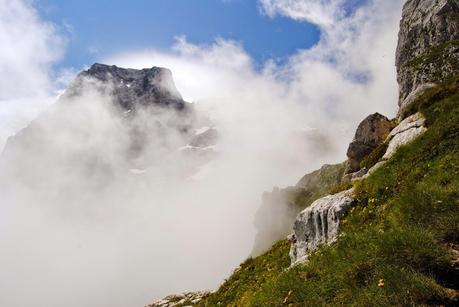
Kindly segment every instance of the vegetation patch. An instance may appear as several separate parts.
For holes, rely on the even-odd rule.
[[[284,240],[277,243],[266,253],[256,258],[250,258],[243,262],[215,293],[210,294],[201,301],[198,306],[249,306],[254,294],[260,290],[261,286],[278,276],[290,265],[289,251],[290,249],[290,241]]]
[[[417,112],[425,110],[435,103],[453,95],[459,92],[459,76],[455,76],[455,77],[448,81],[441,84],[428,89],[413,102],[405,112],[407,114],[413,114]]]
[[[388,143],[383,143],[379,145],[376,148],[360,162],[360,167],[363,168],[369,169],[374,166],[377,162],[381,160],[381,159],[384,155],[387,149],[388,145]]]
[[[291,201],[296,207],[300,211],[306,208],[316,200],[330,193],[330,192],[336,185],[341,183],[346,166],[346,162],[333,165],[325,165],[319,170],[305,176],[301,179],[297,185],[298,189],[292,196]]]
[[[342,182],[341,183],[336,185],[330,189],[328,194],[332,194],[330,195],[336,194],[340,192],[345,191],[351,189],[354,185],[352,181],[351,180],[347,180]]]
[[[418,56],[409,62],[408,61],[407,66],[413,67],[417,70],[425,65],[429,65],[440,68],[446,64],[445,61],[451,61],[453,66],[457,68],[459,64],[459,58],[452,57],[449,55],[455,53],[450,50],[456,50],[456,48],[459,48],[459,40],[452,40],[447,42],[431,48],[424,53]]]

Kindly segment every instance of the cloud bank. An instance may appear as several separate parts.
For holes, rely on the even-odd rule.
[[[345,15],[345,1],[313,1],[263,0],[259,3],[263,11],[273,16],[281,14],[300,21],[315,22],[321,29],[321,39],[313,48],[299,51],[291,56],[286,64],[279,64],[274,61],[266,61],[260,70],[240,43],[220,38],[210,45],[198,45],[188,42],[185,37],[178,37],[173,52],[163,52],[156,50],[143,50],[114,55],[104,61],[122,66],[138,68],[158,65],[171,68],[178,87],[185,99],[199,102],[199,105],[220,117],[219,122],[226,122],[233,130],[240,126],[244,132],[254,123],[260,123],[268,136],[273,130],[316,129],[332,138],[340,159],[344,158],[345,149],[352,137],[357,123],[370,113],[379,112],[392,117],[396,111],[397,86],[395,77],[394,56],[402,1],[370,1]],[[312,168],[317,167],[320,162],[308,161]],[[330,23],[322,23],[323,19],[331,19]],[[325,18],[323,12],[329,12]]]
[[[0,0],[0,40],[2,44],[0,48],[0,72],[2,79],[0,86],[0,148],[2,148],[7,137],[23,127],[41,111],[53,102],[55,95],[55,88],[51,74],[51,66],[62,57],[66,41],[54,25],[42,20],[29,1],[7,0]]]
[[[301,176],[325,163],[341,162],[358,122],[370,113],[377,111],[390,116],[396,114],[397,100],[394,60],[398,23],[402,1],[373,0],[349,12],[344,1],[317,1],[259,0],[260,9],[269,16],[283,15],[299,21],[316,23],[321,31],[321,40],[313,48],[296,52],[283,65],[270,60],[259,67],[240,43],[220,38],[208,45],[196,45],[179,36],[172,51],[134,50],[100,60],[106,63],[135,68],[162,66],[172,70],[177,87],[186,100],[193,101],[198,112],[209,118],[219,131],[218,157],[190,176],[185,167],[195,162],[183,159],[174,151],[184,142],[171,131],[166,133],[170,143],[165,147],[157,143],[145,152],[149,154],[146,172],[131,172],[136,165],[124,155],[130,138],[124,121],[115,116],[110,106],[110,98],[89,92],[72,106],[52,107],[32,129],[52,147],[40,149],[41,142],[31,142],[34,152],[22,151],[26,163],[18,170],[26,172],[29,182],[18,184],[9,180],[18,176],[17,169],[1,178],[4,202],[0,208],[0,239],[7,252],[0,254],[4,278],[0,283],[0,304],[8,306],[125,306],[142,305],[167,294],[189,290],[215,288],[251,251],[254,235],[253,218],[261,200],[261,193],[275,185],[284,186],[294,184]],[[6,1],[7,5],[18,8],[18,20],[38,28],[37,43],[30,39],[30,47],[43,46],[43,54],[29,52],[16,59],[22,63],[8,69],[8,54],[0,54],[0,66],[18,76],[16,90],[1,101],[9,101],[21,97],[48,97],[54,90],[49,74],[51,65],[60,56],[62,41],[53,27],[39,19],[28,2]],[[137,119],[137,124],[155,135],[149,114],[145,113]],[[10,120],[31,118],[30,113],[22,111],[2,115]],[[0,33],[6,36],[14,21],[1,24]],[[20,126],[2,126],[3,134]],[[36,109],[41,111],[46,104],[37,99]],[[36,72],[29,82],[26,68]],[[13,112],[14,107],[3,107],[4,112]],[[17,48],[11,36],[8,45]]]
[[[296,20],[305,21],[324,27],[331,26],[344,17],[344,4],[346,4],[346,0],[269,0],[260,0],[259,2],[263,12],[272,17],[276,16],[277,14],[286,16]]]

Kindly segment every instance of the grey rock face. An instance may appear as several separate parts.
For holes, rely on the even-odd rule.
[[[424,125],[425,125],[425,119],[422,114],[418,112],[406,118],[401,122],[390,132],[385,141],[388,145],[385,153],[379,162],[369,169],[367,173],[360,178],[365,179],[367,178],[387,162],[397,150],[399,147],[412,141],[427,130]]]
[[[209,294],[209,292],[201,291],[196,292],[189,292],[177,295],[172,295],[168,296],[149,305],[144,307],[164,307],[187,306],[193,306],[200,302],[205,296]]]
[[[388,141],[398,134],[399,134],[413,128],[422,127],[425,125],[425,120],[424,116],[420,113],[419,112],[417,113],[412,115],[400,122],[390,133],[386,141]]]
[[[424,126],[425,120],[421,113],[417,113],[408,117],[404,120],[395,128],[391,132],[388,137],[389,142],[387,150],[382,159],[388,159],[396,152],[399,147],[412,141],[416,138],[422,134],[427,130]]]
[[[329,244],[335,241],[337,238],[340,221],[343,216],[353,204],[355,200],[352,195],[354,190],[352,189],[332,195],[326,196],[317,200],[310,206],[301,212],[297,217],[293,227],[294,233],[289,238],[291,242],[290,256],[292,264],[307,260],[308,255],[318,247],[323,244]]]
[[[447,42],[459,39],[459,0],[408,0],[404,6],[400,26],[399,37],[396,55],[397,78],[399,83],[399,104],[400,106],[410,93],[424,83],[434,83],[439,82],[458,73],[454,67],[457,63],[459,58],[459,48],[457,43],[445,44]],[[434,54],[432,54],[432,47],[438,47],[440,50],[434,50]],[[423,61],[426,56],[430,58]],[[432,61],[438,62],[435,65]]]
[[[415,89],[401,102],[399,112],[398,110],[397,118],[400,120],[406,119],[405,118],[410,115],[413,104],[416,100],[419,97],[423,94],[429,89],[435,87],[435,83],[425,83],[420,85]]]
[[[87,86],[86,80],[91,79],[102,82],[104,87],[99,89],[105,91],[108,83],[110,92],[105,94],[111,94],[117,104],[126,110],[132,110],[139,106],[168,106],[180,110],[184,109],[186,104],[177,90],[173,80],[171,71],[165,68],[155,67],[148,69],[128,69],[96,63],[92,65],[89,69],[80,73],[64,94],[64,99],[72,96],[78,95],[85,90],[81,87]]]
[[[364,167],[359,170],[359,171],[352,173],[344,175],[343,178],[344,181],[352,181],[361,179],[362,177],[366,175],[368,171],[367,168]]]
[[[360,123],[357,129],[353,140],[349,145],[347,152],[347,156],[349,160],[346,174],[357,172],[360,168],[360,162],[374,149],[380,144],[383,143],[393,126],[392,122],[386,117],[378,113],[370,115]]]

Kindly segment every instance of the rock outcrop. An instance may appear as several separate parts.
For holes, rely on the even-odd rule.
[[[425,89],[424,84],[441,82],[455,75],[459,62],[459,16],[459,0],[408,0],[404,6],[400,26],[399,37],[396,55],[397,78],[399,85],[399,105],[404,110],[408,109],[407,105],[413,99],[408,99],[410,94],[415,90],[420,94]],[[410,115],[402,113],[400,118]]]
[[[425,123],[425,119],[421,113],[417,113],[410,116],[405,119],[395,128],[391,131],[388,137],[388,146],[386,151],[382,158],[383,159],[389,159],[396,151],[399,147],[412,141],[427,130],[424,125]]]
[[[176,307],[193,306],[200,302],[205,296],[209,294],[209,292],[201,291],[196,292],[189,292],[177,295],[171,295],[157,301],[149,305],[144,307]]]
[[[353,140],[349,145],[347,152],[348,161],[348,165],[346,170],[346,174],[350,174],[360,170],[360,162],[379,145],[384,142],[393,127],[393,123],[386,117],[378,113],[370,115],[360,123],[357,129]]]
[[[398,124],[395,128],[391,130],[385,141],[387,147],[384,153],[379,161],[366,172],[360,179],[365,179],[386,163],[388,159],[390,159],[400,146],[407,144],[425,132],[427,129],[425,126],[425,119],[423,115],[418,112],[408,117]]]
[[[306,260],[309,254],[323,244],[328,244],[332,243],[337,239],[338,233],[338,229],[341,219],[355,201],[353,197],[353,188],[333,195],[326,196],[317,200],[310,206],[301,212],[297,217],[293,227],[294,233],[288,237],[291,242],[290,256],[292,264]]]
[[[420,85],[414,90],[405,98],[401,104],[398,112],[397,115],[398,120],[402,120],[404,119],[411,114],[412,114],[416,107],[415,104],[418,98],[424,94],[427,90],[435,87],[436,85],[433,83],[424,83]]]

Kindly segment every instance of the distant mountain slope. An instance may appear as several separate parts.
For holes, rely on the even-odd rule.
[[[282,189],[274,188],[272,192],[263,192],[262,203],[255,216],[254,223],[257,229],[257,233],[254,244],[252,255],[257,256],[272,246],[273,242],[284,238],[291,233],[293,223],[299,212],[310,205],[313,201],[330,193],[334,187],[342,182],[345,168],[346,168],[346,162],[334,165],[324,165],[319,169],[302,177],[298,183],[294,186]]]

